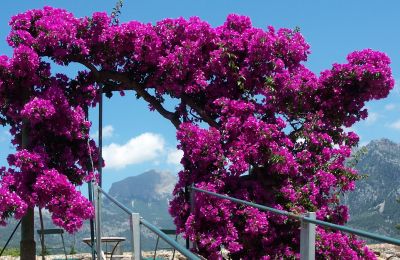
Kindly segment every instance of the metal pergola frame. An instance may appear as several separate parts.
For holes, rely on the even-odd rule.
[[[99,100],[98,123],[98,150],[99,156],[98,165],[99,181],[98,185],[101,189],[102,185],[102,164],[103,166],[102,150],[103,140],[102,142],[103,114],[103,86],[99,84],[100,85],[99,94]],[[92,259],[96,259],[96,252],[101,252],[101,241],[95,241],[95,231],[97,237],[101,237],[101,230],[99,225],[100,221],[100,215],[101,209],[98,207],[95,207],[96,225],[93,219],[90,219],[90,231],[91,249]],[[94,180],[88,183],[88,190],[89,200],[93,205],[94,201],[94,187],[93,189]],[[87,118],[89,117],[87,111]],[[101,203],[98,203],[100,207]],[[96,249],[94,246],[96,243]]]
[[[98,252],[101,252],[101,239],[95,239],[95,237],[100,238],[101,236],[101,229],[100,225],[101,221],[101,201],[100,190],[104,194],[108,196],[102,189],[102,172],[103,160],[102,156],[103,136],[103,96],[104,92],[103,90],[104,86],[102,84],[96,83],[100,85],[99,92],[99,99],[98,122],[98,154],[99,158],[98,162],[99,184],[94,188],[94,180],[88,183],[89,200],[93,205],[96,201],[95,214],[95,222],[92,218],[90,221],[90,239],[92,247],[91,248],[92,259],[96,259],[96,253],[99,260],[101,257]],[[137,222],[146,226],[154,232],[160,236],[169,243],[173,242],[165,235],[156,230],[157,228],[147,221],[143,219],[139,219]],[[179,245],[175,245],[177,249],[181,252],[190,249],[189,239],[186,239],[186,247],[184,248],[179,247]],[[190,259],[198,259],[195,255],[191,255],[188,250],[188,255]],[[89,119],[89,114],[87,109],[87,119]],[[112,92],[121,91],[113,89]],[[189,194],[188,190],[191,187],[187,187],[187,193]],[[127,88],[126,90],[132,90]],[[95,166],[92,164],[93,168]],[[140,232],[138,235],[140,236]],[[96,245],[95,247],[92,245]]]

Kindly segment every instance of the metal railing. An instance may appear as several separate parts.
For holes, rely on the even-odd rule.
[[[22,219],[20,219],[16,226],[13,230],[11,234],[7,240],[4,246],[0,252],[0,256],[2,256],[2,255],[5,251],[9,243],[12,239],[17,230],[20,225],[22,221]]]
[[[204,193],[217,198],[224,199],[240,204],[256,208],[292,218],[300,221],[300,260],[310,260],[315,259],[315,247],[316,225],[334,229],[383,242],[400,246],[400,240],[365,231],[323,221],[317,220],[315,212],[309,212],[303,215],[294,214],[294,213],[269,207],[262,205],[239,199],[213,192],[197,188],[193,186],[190,189],[190,196],[191,210],[195,210],[195,192]],[[100,204],[101,193],[117,206],[130,216],[130,226],[132,238],[132,253],[133,259],[142,259],[141,253],[140,236],[141,224],[167,242],[170,245],[189,259],[201,259],[201,258],[174,240],[164,233],[158,228],[146,220],[140,217],[140,213],[135,213],[107,193],[99,187],[95,186],[94,191],[96,214],[95,218],[96,222],[96,238],[95,243],[97,252],[101,252],[101,235]]]
[[[96,211],[95,215],[96,229],[96,238],[95,242],[96,246],[96,251],[101,253],[101,230],[100,207],[101,203],[100,202],[101,197],[101,193],[122,210],[130,216],[130,229],[132,237],[132,256],[134,260],[142,259],[141,252],[140,236],[141,224],[160,237],[171,246],[189,259],[200,260],[201,258],[180,244],[163,232],[158,228],[146,220],[140,217],[140,214],[133,212],[128,208],[111,196],[98,186],[95,186],[94,189],[95,207]],[[101,259],[100,255],[99,253],[97,259]]]
[[[197,188],[193,186],[190,189],[191,196],[190,197],[192,211],[195,207],[195,193],[198,192],[204,193],[215,197],[228,200],[236,203],[253,207],[260,209],[260,210],[272,212],[276,214],[287,216],[287,217],[299,220],[301,222],[300,229],[300,260],[310,260],[315,259],[315,235],[316,225],[334,229],[383,242],[400,246],[400,240],[384,236],[358,229],[356,229],[319,220],[316,219],[315,212],[310,212],[304,215],[300,215],[289,212],[257,204],[247,201],[231,197],[217,193]]]

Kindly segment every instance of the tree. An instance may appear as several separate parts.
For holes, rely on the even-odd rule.
[[[349,53],[346,64],[335,64],[318,77],[304,66],[310,48],[298,30],[268,28],[267,32],[252,26],[249,18],[231,14],[222,26],[215,28],[197,18],[166,19],[154,25],[133,21],[122,24],[103,13],[94,13],[92,17],[78,18],[63,10],[47,7],[42,10],[33,10],[13,17],[10,23],[12,29],[8,41],[14,49],[14,56],[10,59],[3,57],[0,63],[0,106],[3,124],[11,125],[17,152],[9,158],[10,168],[3,170],[0,194],[0,220],[14,215],[17,219],[35,205],[50,209],[55,223],[72,232],[79,228],[82,220],[92,216],[93,210],[73,187],[91,179],[97,174],[88,167],[88,154],[98,161],[95,144],[88,136],[90,124],[83,116],[85,107],[96,104],[100,87],[110,98],[113,91],[135,90],[137,97],[148,102],[151,110],[155,110],[176,127],[179,146],[184,152],[183,165],[170,210],[179,231],[196,243],[198,252],[209,259],[221,258],[220,248],[226,248],[233,259],[268,259],[272,257],[297,258],[299,249],[299,223],[283,217],[198,194],[195,211],[191,213],[185,188],[191,185],[300,214],[309,211],[316,211],[318,219],[344,224],[348,218],[347,208],[339,203],[338,195],[354,188],[354,182],[358,177],[356,171],[343,165],[359,137],[353,132],[346,133],[343,129],[366,117],[365,102],[386,97],[394,85],[388,56],[370,49]],[[362,259],[374,258],[374,254],[359,240],[342,232],[317,228],[317,256],[323,258]],[[47,58],[65,67],[74,61],[87,67],[73,79],[61,74],[52,75]],[[21,144],[21,125],[29,127],[29,145],[23,150]],[[163,105],[166,98],[176,99],[178,104],[171,112]]]

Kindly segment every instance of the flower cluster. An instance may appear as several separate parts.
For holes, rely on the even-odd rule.
[[[18,151],[8,157],[9,168],[3,170],[0,182],[0,223],[5,225],[5,220],[12,215],[17,218],[21,218],[25,213],[27,209],[37,206],[48,209],[52,216],[53,222],[69,232],[74,232],[82,226],[83,220],[91,218],[94,214],[93,206],[75,187],[96,177],[96,169],[91,169],[90,152],[96,166],[98,161],[97,149],[94,141],[89,140],[89,131],[91,123],[86,119],[85,110],[97,102],[97,87],[85,72],[80,72],[77,77],[71,79],[62,74],[52,75],[50,64],[44,61],[39,53],[28,44],[34,41],[33,36],[21,30],[26,27],[26,21],[19,20],[15,24],[19,29],[19,33],[10,35],[10,42],[16,41],[13,58],[2,56],[0,60],[0,110],[2,123],[10,125],[10,131],[13,136],[12,141]],[[30,14],[32,19],[36,19],[38,12],[32,10]],[[61,28],[56,26],[45,30],[54,30]],[[46,44],[54,44],[46,38]],[[58,42],[55,37],[50,38]]]
[[[318,219],[344,224],[348,218],[347,208],[341,205],[338,198],[344,192],[354,189],[354,182],[358,177],[357,172],[345,165],[345,160],[350,156],[351,148],[359,143],[357,134],[343,132],[343,126],[347,127],[368,116],[364,106],[367,101],[386,97],[394,85],[389,59],[385,54],[368,49],[351,53],[344,64],[336,64],[318,76],[304,66],[310,47],[298,30],[269,28],[265,30],[253,27],[248,17],[229,15],[225,23],[215,28],[195,17],[188,19],[166,19],[155,24],[146,24],[134,21],[121,24],[111,23],[112,19],[104,13],[96,13],[91,17],[77,18],[63,10],[47,7],[41,10],[32,10],[12,18],[8,42],[14,49],[14,57],[0,57],[0,108],[2,123],[10,125],[18,151],[28,153],[27,157],[18,154],[11,159],[11,168],[5,176],[13,176],[12,182],[5,177],[0,190],[1,201],[13,194],[21,199],[7,202],[0,212],[3,218],[13,212],[13,205],[24,202],[29,206],[41,205],[53,212],[56,223],[74,230],[79,226],[79,216],[88,217],[91,213],[81,209],[87,204],[77,196],[71,184],[80,184],[94,174],[87,166],[88,151],[94,151],[94,141],[87,146],[90,123],[84,119],[84,107],[97,104],[97,83],[103,84],[106,94],[116,90],[131,89],[177,128],[178,147],[184,151],[183,164],[170,206],[170,210],[179,231],[196,243],[198,252],[208,259],[222,259],[221,249],[225,248],[233,259],[299,258],[299,223],[288,218],[231,203],[200,194],[195,197],[196,207],[191,211],[187,187],[193,184],[198,187],[272,207],[301,214],[310,211],[316,211]],[[317,257],[322,258],[335,258],[370,259],[374,257],[361,241],[340,232],[317,229]],[[89,71],[81,72],[73,80],[64,75],[52,75],[49,64],[43,61],[44,56],[62,65],[77,62],[87,67]],[[22,125],[28,125],[30,141],[26,151],[21,148]],[[166,98],[176,99],[177,106],[169,112],[164,105]],[[58,190],[65,191],[62,198],[44,199]],[[70,218],[72,223],[61,222],[62,216]],[[20,161],[19,157],[28,159],[28,167]]]
[[[14,181],[15,176],[6,171],[4,167],[0,169],[1,184],[0,189],[0,225],[6,225],[5,219],[13,215],[17,218],[21,218],[25,213],[27,208],[27,204],[15,191],[15,185],[14,187],[15,179]]]

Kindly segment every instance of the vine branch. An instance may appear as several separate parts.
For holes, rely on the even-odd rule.
[[[103,87],[104,92],[110,91],[127,90],[134,90],[138,96],[143,98],[147,102],[165,118],[169,120],[173,124],[176,129],[179,129],[181,122],[179,118],[179,114],[176,112],[171,112],[164,108],[157,98],[149,94],[142,85],[139,84],[134,81],[130,80],[127,73],[120,73],[109,71],[105,71],[99,70],[91,63],[81,59],[75,59],[74,61],[78,62],[85,66],[93,73],[95,78],[97,82],[105,84]],[[109,84],[109,80],[112,80],[121,84]]]
[[[123,73],[115,72],[111,71],[99,70],[91,63],[81,59],[76,58],[74,61],[78,62],[87,67],[94,75],[97,82],[100,83],[106,84],[103,88],[105,92],[109,91],[130,90],[134,90],[141,97],[147,102],[165,118],[169,120],[174,125],[176,129],[179,129],[180,124],[182,123],[178,112],[172,112],[165,109],[162,105],[157,98],[148,93],[145,89],[144,86],[134,81],[129,79],[128,73]],[[181,98],[182,102],[186,103],[190,107],[201,117],[201,119],[213,127],[218,127],[218,123],[201,108],[192,98],[185,94],[182,94]],[[110,79],[116,82],[120,82],[121,83],[116,85],[108,84]]]

